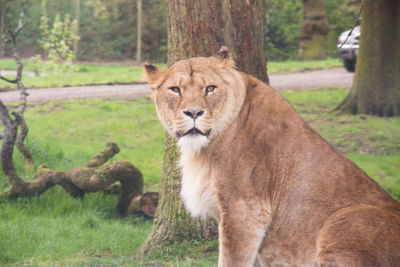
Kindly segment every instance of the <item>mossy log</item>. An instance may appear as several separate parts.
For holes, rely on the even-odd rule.
[[[155,210],[157,206],[158,193],[151,193],[153,198],[149,199],[148,193],[143,194],[143,177],[141,172],[128,161],[121,161],[107,162],[108,159],[112,157],[120,151],[117,144],[110,142],[103,151],[93,157],[86,165],[76,167],[68,172],[52,170],[43,165],[38,167],[36,178],[29,181],[25,181],[18,177],[16,173],[12,172],[13,177],[8,177],[11,185],[2,195],[11,198],[39,195],[55,185],[61,185],[65,191],[73,197],[83,197],[85,193],[104,191],[116,182],[120,183],[117,207],[119,214],[124,215],[128,214],[128,209],[133,201],[141,203],[136,209],[131,208],[129,212],[142,212],[149,216],[154,216]]]

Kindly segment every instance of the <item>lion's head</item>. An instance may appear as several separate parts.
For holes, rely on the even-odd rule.
[[[150,85],[153,90],[152,98],[155,102],[156,108],[159,118],[171,136],[178,138],[178,146],[183,150],[189,150],[196,153],[208,145],[213,138],[226,129],[226,127],[238,114],[245,98],[245,89],[244,82],[239,72],[235,69],[233,61],[230,57],[226,47],[222,47],[220,51],[213,56],[207,58],[203,57],[191,58],[177,62],[165,71],[149,64],[144,64],[144,73],[145,79]]]

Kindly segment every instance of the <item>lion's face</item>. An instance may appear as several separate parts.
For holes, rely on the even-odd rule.
[[[226,125],[237,115],[244,100],[244,86],[243,81],[240,75],[234,68],[230,59],[215,56],[208,58],[194,58],[177,62],[167,70],[161,70],[149,65],[145,65],[145,74],[147,79],[154,91],[152,97],[155,102],[158,115],[167,130],[169,134],[177,138],[179,147],[184,150],[190,150],[196,153],[208,145],[211,140],[222,131],[224,131]]]

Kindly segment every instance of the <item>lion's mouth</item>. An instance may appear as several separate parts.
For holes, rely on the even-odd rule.
[[[200,135],[207,136],[209,135],[211,130],[209,130],[206,132],[205,133],[198,129],[199,128],[194,127],[192,128],[186,132],[185,133],[177,132],[177,137],[179,138],[189,135],[198,135],[198,134]]]

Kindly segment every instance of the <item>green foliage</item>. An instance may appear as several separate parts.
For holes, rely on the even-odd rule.
[[[107,60],[117,60],[130,59],[134,58],[136,51],[136,1],[124,0],[86,0],[81,2],[79,32],[80,38],[78,56],[78,60],[102,61]],[[143,59],[154,62],[166,62],[167,36],[167,30],[165,13],[166,7],[165,1],[161,0],[148,0],[143,2],[143,14],[144,26],[142,40],[143,38]],[[25,21],[32,22],[27,28],[22,31],[19,37],[19,44],[23,49],[21,55],[28,57],[40,53],[41,47],[37,40],[41,38],[40,19],[42,16],[42,6],[40,1],[13,0],[9,2],[9,6],[6,18],[6,25],[17,25],[18,21],[18,14],[21,9],[25,11]],[[75,21],[75,1],[46,1],[46,13],[48,22],[54,21],[57,13],[64,18],[61,22],[65,23],[65,14],[70,14],[70,20]],[[7,53],[9,56],[11,51],[8,46]]]
[[[39,42],[50,60],[58,61],[61,60],[72,61],[73,57],[72,45],[74,40],[79,38],[73,33],[76,31],[76,21],[71,22],[70,18],[68,14],[66,14],[63,21],[60,20],[60,15],[56,14],[53,24],[52,28],[49,30],[48,20],[46,14],[44,13],[41,19],[41,23],[40,28],[42,30],[42,34],[41,38]]]
[[[133,59],[136,51],[136,1],[124,0],[81,0],[80,31],[81,39],[79,43],[78,59],[96,61]],[[303,11],[302,0],[265,0],[267,23],[265,28],[267,41],[266,53],[269,61],[278,61],[294,59],[298,51],[299,35],[302,21]],[[167,46],[166,3],[162,0],[148,0],[143,2],[143,58],[148,61],[157,62],[167,62]],[[6,25],[16,25],[19,11],[24,8],[26,21],[32,21],[29,27],[21,33],[19,40],[25,54],[30,56],[36,54],[40,51],[40,46],[36,41],[41,38],[40,19],[42,15],[40,1],[12,0],[9,4]],[[326,14],[330,29],[327,46],[327,55],[332,57],[337,55],[337,39],[340,33],[351,28],[359,7],[353,0],[327,0],[326,5]],[[75,1],[47,1],[46,6],[48,22],[54,21],[56,14],[60,14],[65,20],[65,14],[70,14],[71,20],[75,20]]]
[[[298,50],[299,35],[301,27],[303,12],[303,5],[301,0],[266,0],[266,15],[267,19],[266,30],[267,42],[266,49],[266,53],[268,60],[275,61],[279,61],[293,59],[296,57]]]
[[[42,0],[42,15],[40,19],[40,24],[41,36],[38,41],[43,50],[47,58],[46,62],[41,64],[40,54],[31,58],[32,64],[35,68],[34,72],[37,73],[41,72],[52,73],[60,73],[69,72],[77,69],[72,63],[74,55],[72,48],[73,42],[75,39],[79,39],[79,37],[75,35],[77,24],[76,20],[72,21],[71,22],[69,14],[64,14],[64,20],[61,20],[60,16],[57,12],[51,27],[49,25],[49,21],[46,10],[46,0]]]

